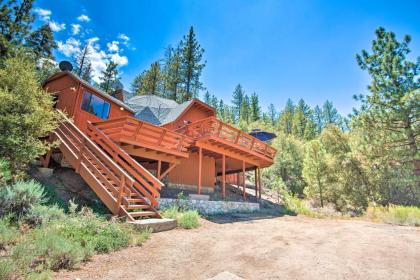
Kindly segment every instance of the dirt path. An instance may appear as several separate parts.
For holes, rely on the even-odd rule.
[[[151,239],[142,247],[129,248],[109,255],[96,256],[78,271],[56,273],[56,279],[176,279],[207,279],[224,272],[234,274],[245,279],[420,279],[420,228],[401,227],[360,221],[338,220],[321,220],[291,216],[229,223],[219,223],[204,221],[199,229],[191,230],[176,230],[153,234]]]

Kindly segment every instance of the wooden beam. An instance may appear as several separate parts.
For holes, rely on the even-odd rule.
[[[174,156],[169,154],[165,154],[157,153],[157,151],[148,151],[144,148],[131,145],[122,145],[122,147],[128,154],[148,159],[150,159],[177,164],[179,164],[180,160]]]
[[[257,198],[258,192],[258,182],[257,169],[255,169],[254,172],[254,176],[255,192],[255,198]]]
[[[177,165],[176,163],[171,163],[168,169],[163,172],[160,176],[160,178],[157,178],[160,180],[165,177],[165,176],[169,174],[169,172],[173,170]]]
[[[261,174],[260,176],[261,172],[261,170],[258,166],[257,168],[258,172],[257,171],[258,175],[258,179],[259,193],[259,199],[261,199],[262,188],[261,183]]]
[[[245,174],[246,170],[245,172],[245,161],[242,161],[242,170],[243,186],[243,198],[245,202],[246,198],[246,185],[245,178],[246,180],[245,176],[246,172]]]
[[[198,191],[197,189],[198,194],[201,194],[202,175],[202,147],[199,147],[199,151],[198,156],[199,156],[198,173],[198,186],[197,184]]]
[[[226,191],[225,193],[226,187],[226,157],[223,153],[222,160],[222,198],[225,199],[226,195]]]
[[[224,154],[230,158],[242,161],[246,161],[248,163],[256,166],[260,166],[260,162],[254,160],[248,156],[239,154],[239,153],[234,152],[227,150],[227,146],[226,148],[216,147],[214,144],[198,141],[196,143],[196,147],[200,147],[207,150],[210,150],[216,153],[223,154]]]
[[[157,169],[157,174],[156,172],[157,178],[160,178],[161,170],[161,165],[162,161],[160,160],[158,160]]]

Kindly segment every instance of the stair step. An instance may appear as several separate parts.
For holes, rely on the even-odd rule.
[[[130,215],[135,218],[136,217],[145,217],[156,216],[157,214],[156,212],[150,211],[143,211],[139,212],[129,212]]]
[[[141,198],[131,198],[126,200],[130,203],[140,202],[144,202],[145,200]]]
[[[129,205],[126,207],[128,210],[143,209],[150,209],[150,206],[148,205]]]

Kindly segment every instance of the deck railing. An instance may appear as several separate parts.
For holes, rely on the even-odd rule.
[[[192,144],[193,140],[188,136],[178,133],[172,131],[137,119],[136,118],[127,116],[104,121],[96,122],[92,124],[102,131],[112,139],[123,142],[134,144],[138,144],[143,147],[151,149],[163,150],[177,152],[186,153],[189,146]]]
[[[186,125],[175,131],[189,136],[196,140],[205,137],[211,137],[225,141],[235,146],[235,145],[247,150],[260,154],[273,160],[277,151],[269,145],[242,131],[234,127],[219,120],[215,117],[210,117],[205,119]]]

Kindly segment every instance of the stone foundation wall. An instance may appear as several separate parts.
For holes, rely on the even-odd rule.
[[[220,214],[234,213],[243,212],[252,212],[259,211],[260,207],[259,203],[238,202],[228,201],[215,201],[197,200],[185,199],[187,200],[182,200],[166,198],[159,198],[158,201],[160,205],[160,210],[165,209],[175,205],[182,207],[186,207],[190,209],[197,210],[201,214],[205,215]]]

